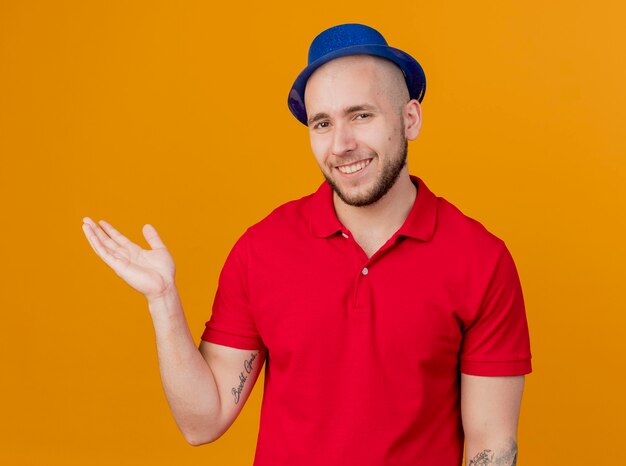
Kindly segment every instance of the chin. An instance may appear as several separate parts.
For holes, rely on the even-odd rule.
[[[376,201],[371,199],[373,198],[376,184],[376,180],[362,180],[358,186],[344,188],[341,181],[338,177],[332,176],[325,172],[323,172],[324,177],[331,187],[332,189],[345,204],[358,207],[369,205]]]
[[[334,189],[338,196],[345,204],[356,207],[362,207],[370,205],[374,203],[379,200],[374,198],[374,194],[370,188],[365,190],[361,189],[348,190],[346,193],[346,190],[342,190]]]

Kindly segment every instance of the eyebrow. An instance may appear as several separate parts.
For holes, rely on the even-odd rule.
[[[379,110],[374,105],[366,104],[358,104],[360,105],[355,105],[345,108],[343,112],[345,115],[357,112],[364,111],[374,111]],[[321,112],[314,115],[308,119],[307,123],[310,125],[322,119],[330,117],[328,113]]]

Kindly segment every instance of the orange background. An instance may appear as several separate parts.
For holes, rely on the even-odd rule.
[[[62,1],[0,1],[0,192],[2,200],[2,318],[0,349],[2,403],[0,463],[10,465],[252,465],[262,390],[262,375],[241,416],[221,440],[201,447],[190,447],[176,428],[161,387],[153,330],[145,299],[121,280],[93,252],[81,230],[82,216],[107,220],[144,248],[141,225],[153,223],[177,262],[177,282],[191,330],[198,342],[211,308],[218,275],[228,251],[247,226],[261,219],[279,204],[312,192],[323,179],[309,148],[307,130],[291,116],[286,105],[287,91],[305,63],[309,42],[324,28],[344,22],[364,22],[378,28],[392,45],[414,54],[427,74],[422,133],[409,149],[409,171],[422,177],[436,194],[443,196],[505,240],[516,261],[524,290],[532,342],[534,372],[528,376],[520,420],[519,465],[618,464],[623,461],[626,353],[623,348],[626,308],[622,287],[625,275],[626,81],[624,3],[617,1],[409,1],[381,6],[380,2],[270,2]]]

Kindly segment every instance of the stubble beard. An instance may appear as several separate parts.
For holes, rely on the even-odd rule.
[[[325,172],[322,172],[326,180],[334,191],[343,202],[351,206],[358,207],[364,207],[375,203],[381,199],[394,185],[398,179],[400,174],[407,163],[408,151],[408,140],[403,136],[402,146],[399,152],[400,156],[390,161],[384,168],[374,187],[367,193],[361,196],[349,197],[341,190]]]

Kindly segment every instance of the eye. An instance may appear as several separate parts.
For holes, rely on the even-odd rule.
[[[371,114],[369,113],[360,113],[355,116],[355,119],[360,119],[362,120],[367,118],[371,116]]]
[[[320,121],[313,126],[313,129],[323,129],[327,128],[330,124],[328,121]]]

